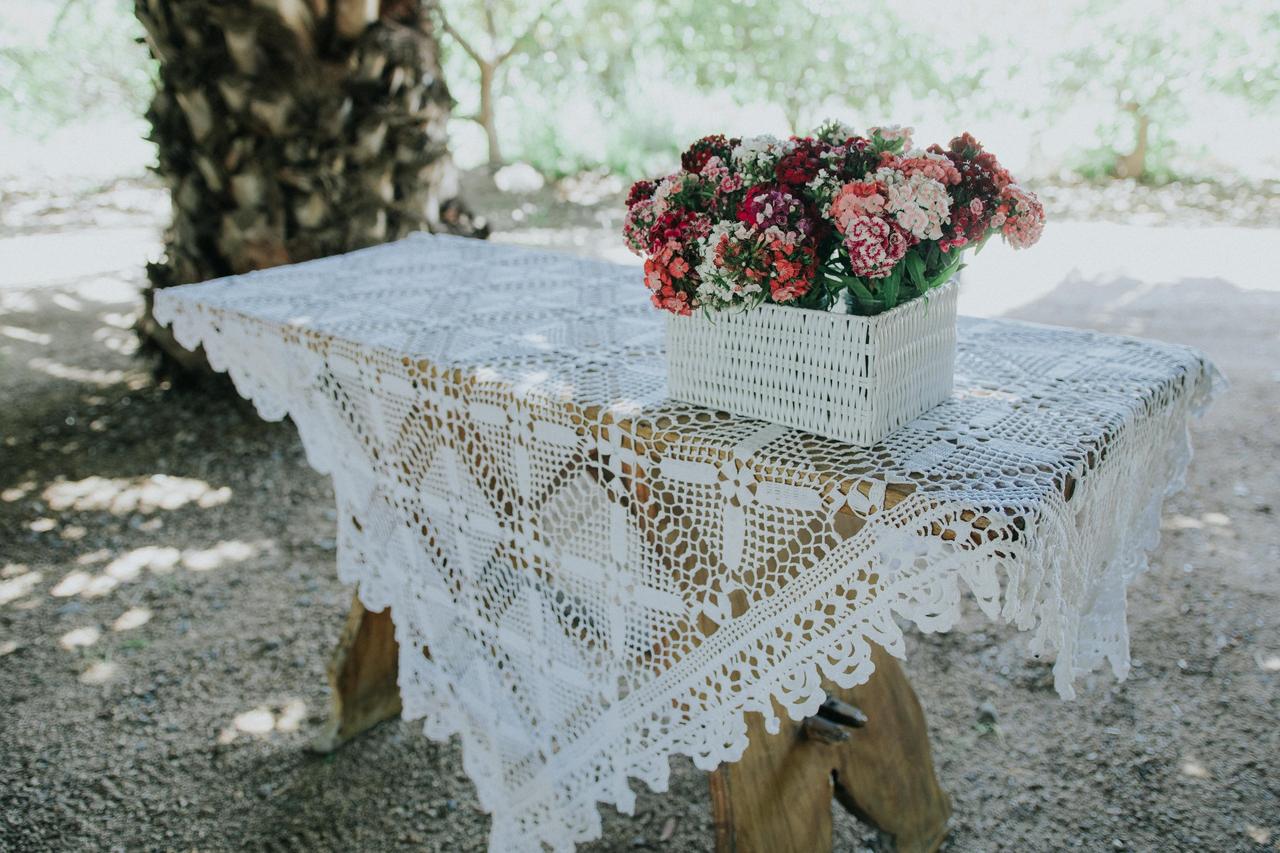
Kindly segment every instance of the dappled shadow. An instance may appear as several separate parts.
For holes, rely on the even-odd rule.
[[[0,419],[0,684],[8,725],[0,728],[0,783],[20,809],[60,836],[48,846],[144,846],[168,835],[198,849],[485,849],[487,827],[455,745],[429,742],[416,723],[389,721],[329,757],[304,751],[327,709],[325,663],[350,599],[333,572],[334,518],[329,484],[308,468],[292,425],[263,423],[238,397],[170,389],[125,351],[94,337],[106,325],[120,331],[134,304],[68,306],[44,291],[31,296],[37,313],[6,316],[0,333],[5,361]],[[914,638],[908,666],[928,712],[943,782],[957,800],[957,849],[977,849],[986,838],[1066,837],[1082,812],[1099,815],[1083,842],[1106,845],[1123,833],[1136,845],[1186,826],[1185,814],[1220,814],[1220,823],[1255,824],[1267,796],[1255,746],[1272,736],[1264,696],[1280,670],[1274,582],[1277,435],[1272,422],[1280,393],[1280,294],[1199,279],[1154,284],[1127,278],[1068,278],[1013,313],[1023,319],[1149,336],[1203,347],[1236,384],[1198,427],[1189,487],[1165,516],[1165,543],[1130,604],[1136,665],[1128,684],[1093,678],[1094,692],[1074,705],[1061,703],[1025,652],[1026,636],[982,621],[951,637]],[[604,810],[606,837],[588,851],[655,843],[669,819],[677,819],[677,849],[709,849],[711,837],[704,775],[678,759],[668,795],[643,792],[635,818]],[[976,723],[975,708],[988,701],[998,708],[998,723]],[[56,363],[90,373],[56,375],[40,367]],[[99,386],[96,371],[120,371],[124,379]]]
[[[249,524],[250,537],[225,521],[236,513],[218,514],[232,503],[239,487],[253,489],[260,472],[235,463],[263,454],[301,463],[301,450],[288,426],[264,424],[239,397],[174,391],[142,374],[136,383],[118,383],[86,393],[81,385],[49,382],[29,387],[28,405],[11,407],[0,416],[5,445],[0,461],[0,530],[12,545],[2,553],[4,577],[0,577],[0,605],[31,606],[31,597],[42,590],[54,598],[97,598],[146,575],[163,576],[179,569],[198,573],[272,553],[279,526]],[[224,461],[210,458],[220,452],[229,454]]]

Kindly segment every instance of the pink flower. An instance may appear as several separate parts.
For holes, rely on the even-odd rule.
[[[651,198],[641,198],[633,203],[629,208],[623,220],[623,231],[625,243],[630,251],[639,256],[643,257],[649,250],[649,234],[656,220],[654,213],[654,204]]]
[[[900,150],[905,150],[911,147],[913,128],[893,125],[883,127],[875,126],[868,128],[867,136],[873,138],[877,136],[886,141],[892,142],[900,139],[902,143]]]
[[[667,212],[671,203],[671,196],[677,196],[684,189],[685,176],[679,172],[661,179],[657,182],[652,197],[653,215],[656,219]]]
[[[656,307],[683,316],[691,316],[694,305],[686,293],[672,291],[668,293],[654,293],[651,297],[652,304]]]
[[[947,186],[959,184],[961,179],[960,173],[952,163],[943,155],[917,151],[906,157],[897,160],[894,166],[905,175],[909,177],[920,174]]]
[[[734,192],[742,187],[742,177],[732,171],[728,165],[718,156],[711,156],[706,161],[701,170],[700,175],[706,179],[710,180],[720,194],[726,194]]]
[[[844,246],[849,256],[851,268],[855,275],[871,278],[882,278],[888,275],[906,253],[908,241],[902,230],[884,218],[873,216],[855,216],[844,220],[841,232],[844,236]]]
[[[847,183],[838,190],[831,203],[830,216],[838,225],[847,218],[871,215],[877,215],[883,212],[886,200],[883,186],[874,180]]]
[[[1018,185],[1011,183],[1004,188],[1000,196],[996,214],[992,221],[992,226],[999,228],[1006,242],[1014,249],[1027,248],[1036,243],[1040,237],[1045,223],[1045,213],[1042,205],[1034,193],[1025,190]]]
[[[685,290],[677,289],[677,282],[681,282],[681,287],[689,286],[686,276],[690,269],[689,264],[679,255],[680,244],[670,242],[656,251],[644,264],[644,279],[646,286],[651,292],[651,301],[657,307],[687,316],[696,305]]]
[[[881,168],[874,175],[884,189],[886,200],[883,208],[887,216],[891,214],[897,225],[911,235],[913,243],[928,239],[939,240],[943,238],[943,226],[949,222],[951,199],[945,185],[920,171],[908,176],[897,170]]]
[[[668,277],[665,272],[665,270],[652,260],[648,260],[645,264],[645,273],[644,280],[647,288],[654,293],[658,293],[667,282]]]

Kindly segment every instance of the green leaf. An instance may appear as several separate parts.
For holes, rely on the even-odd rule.
[[[927,250],[926,261],[928,266],[935,267],[941,262],[941,253],[936,242],[930,241],[927,245]]]
[[[927,286],[930,290],[943,284],[964,267],[961,253],[958,252],[949,259],[945,266],[929,279]]]
[[[905,257],[904,262],[909,279],[915,286],[919,287],[923,286],[925,279],[925,260],[921,255],[915,252],[909,252]]]
[[[865,302],[872,303],[880,302],[877,298],[867,286],[857,277],[844,277],[847,285],[857,298]]]
[[[878,289],[883,299],[885,310],[891,309],[897,305],[899,301],[900,288],[903,276],[904,264],[897,264],[890,274],[882,280]]]

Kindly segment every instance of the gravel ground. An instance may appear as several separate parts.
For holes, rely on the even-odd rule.
[[[332,756],[306,752],[327,707],[325,664],[350,598],[332,572],[334,521],[329,483],[308,468],[291,425],[262,423],[245,403],[215,388],[177,389],[156,382],[131,350],[139,271],[106,272],[89,265],[36,286],[8,280],[0,289],[0,787],[0,850],[484,850],[488,828],[453,743],[431,743],[410,723],[388,722]],[[1049,295],[1016,310],[1023,319],[1140,333],[1202,347],[1227,371],[1235,386],[1193,430],[1197,453],[1185,491],[1167,503],[1163,543],[1129,597],[1134,670],[1125,684],[1098,674],[1073,703],[1055,696],[1047,666],[1026,656],[1024,635],[973,616],[951,635],[911,636],[907,666],[930,720],[938,771],[956,806],[949,850],[1280,850],[1280,532],[1280,429],[1280,290],[1246,290],[1216,279],[1164,285],[1121,279],[1082,283],[1068,279]],[[711,833],[705,777],[683,759],[674,760],[671,792],[640,794],[635,817],[605,811],[605,837],[582,850],[709,850]],[[475,187],[478,207],[521,209],[494,219],[518,241],[594,247],[617,225],[617,208],[592,204],[590,186],[566,194],[548,190],[515,200]],[[0,237],[99,227],[155,228],[158,212],[146,184],[124,183],[97,198],[97,211],[64,198],[44,229],[29,224],[46,208],[32,201],[19,228],[9,207]],[[839,814],[837,850],[878,849],[874,834]]]

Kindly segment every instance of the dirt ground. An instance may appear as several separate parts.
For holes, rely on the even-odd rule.
[[[478,851],[486,848],[488,817],[479,811],[455,744],[431,742],[413,724],[390,721],[329,757],[306,752],[327,708],[325,664],[351,595],[333,575],[334,525],[330,484],[308,468],[291,425],[264,423],[237,397],[158,384],[132,350],[142,262],[164,217],[163,202],[146,183],[114,187],[90,200],[13,197],[0,222],[0,532],[0,850]],[[930,721],[938,770],[956,808],[948,851],[1135,850],[1280,850],[1280,426],[1280,291],[1209,278],[1157,281],[1064,273],[1056,287],[1013,310],[1022,319],[1143,334],[1202,347],[1232,379],[1233,387],[1194,429],[1196,452],[1186,489],[1166,504],[1163,541],[1129,596],[1134,670],[1123,684],[1102,673],[1085,680],[1081,698],[1065,703],[1053,692],[1048,666],[1027,656],[1025,636],[972,615],[950,635],[911,635],[907,666]],[[607,187],[513,198],[475,187],[478,208],[521,210],[493,217],[509,239],[597,250],[616,246],[617,198]],[[711,832],[705,776],[676,758],[671,791],[658,796],[641,789],[635,817],[605,811],[605,837],[581,850],[710,850]],[[879,849],[875,834],[840,814],[837,850]],[[1258,248],[1277,245],[1277,230],[1257,230]]]

